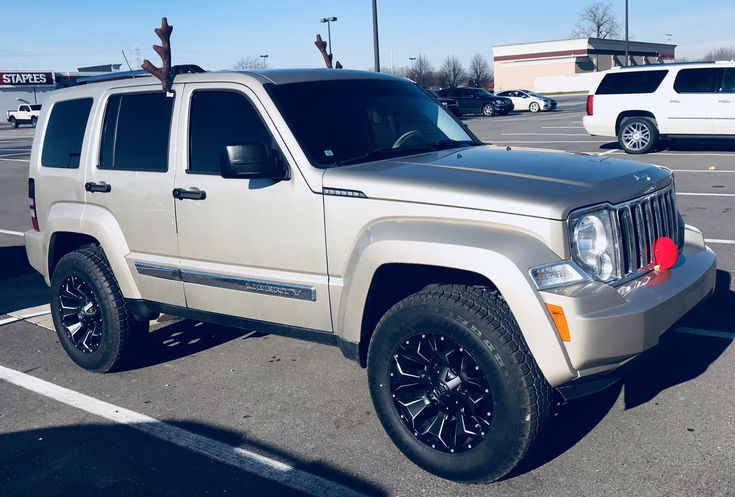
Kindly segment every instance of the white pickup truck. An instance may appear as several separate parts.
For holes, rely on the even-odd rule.
[[[22,124],[29,124],[35,128],[42,105],[38,104],[20,104],[17,110],[8,110],[6,118],[9,123],[15,128]]]

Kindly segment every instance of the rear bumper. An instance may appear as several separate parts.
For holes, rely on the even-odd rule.
[[[595,136],[617,137],[614,123],[609,119],[603,119],[599,116],[594,115],[590,116],[583,116],[583,125],[588,134]]]
[[[51,284],[47,273],[47,262],[44,256],[44,236],[42,232],[32,230],[24,232],[24,239],[27,257],[30,264],[34,269],[44,276],[46,283]]]
[[[683,251],[676,265],[670,270],[653,271],[617,288],[599,283],[591,283],[549,291],[541,292],[543,300],[547,303],[561,306],[564,310],[572,339],[564,344],[571,366],[583,377],[617,369],[639,354],[657,345],[661,335],[698,303],[712,294],[715,286],[716,262],[715,254],[705,246],[702,234],[692,227],[687,227]]]

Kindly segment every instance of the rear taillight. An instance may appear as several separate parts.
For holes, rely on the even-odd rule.
[[[594,105],[594,95],[589,95],[587,96],[587,100],[586,109],[587,115],[591,116],[593,115]]]
[[[28,186],[29,196],[29,203],[30,211],[32,226],[35,231],[40,231],[37,215],[35,197],[35,183],[33,178],[29,178]]]

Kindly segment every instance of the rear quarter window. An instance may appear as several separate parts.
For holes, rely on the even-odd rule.
[[[601,95],[624,94],[642,94],[655,92],[668,72],[668,70],[656,70],[652,71],[617,72],[606,74],[595,93]]]
[[[79,167],[84,135],[93,101],[92,97],[57,102],[53,107],[46,128],[42,152],[41,165],[46,167],[75,169]]]
[[[674,84],[674,90],[678,93],[714,93],[720,90],[724,70],[721,68],[698,68],[696,69],[686,69],[680,70],[676,77]]]

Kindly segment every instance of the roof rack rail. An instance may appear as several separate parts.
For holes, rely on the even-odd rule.
[[[617,69],[623,70],[641,68],[645,67],[662,66],[678,66],[687,65],[700,64],[715,63],[715,61],[689,61],[685,62],[668,62],[652,63],[636,65],[622,66],[618,66]]]
[[[133,79],[139,77],[150,77],[149,73],[142,69],[140,70],[113,72],[81,78],[79,78],[74,82],[78,85],[83,85],[87,84],[127,79]],[[204,69],[197,65],[193,64],[184,64],[180,65],[174,65],[171,69],[171,75],[201,73],[206,72]]]

